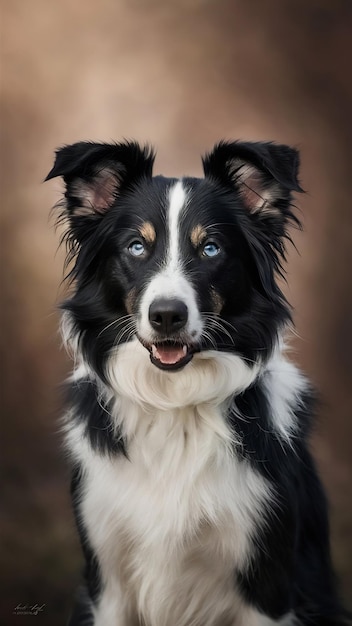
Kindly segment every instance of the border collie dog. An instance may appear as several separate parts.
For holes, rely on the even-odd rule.
[[[152,176],[153,150],[133,142],[110,144],[83,142],[58,149],[54,166],[46,178],[63,177],[66,189],[61,215],[68,225],[66,236],[72,292],[63,305],[63,336],[74,357],[75,367],[69,382],[69,404],[64,425],[67,448],[72,462],[72,495],[85,561],[84,580],[69,625],[122,626],[335,626],[346,622],[336,594],[330,556],[326,500],[307,443],[311,425],[312,392],[307,381],[284,354],[284,331],[290,323],[290,309],[275,279],[283,272],[288,224],[297,221],[292,209],[292,193],[301,191],[297,178],[299,159],[296,149],[272,143],[220,142],[203,160],[204,178]]]

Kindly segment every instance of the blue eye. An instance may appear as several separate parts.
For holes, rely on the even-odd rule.
[[[203,248],[203,255],[208,257],[210,258],[214,257],[220,253],[220,247],[214,242],[209,241],[211,242],[206,243],[204,247]]]
[[[138,257],[142,256],[145,252],[145,248],[142,242],[141,242],[137,240],[131,243],[128,248],[129,253],[133,256]]]

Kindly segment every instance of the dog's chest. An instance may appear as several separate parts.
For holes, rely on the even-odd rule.
[[[250,557],[250,536],[255,533],[262,518],[263,506],[270,493],[263,479],[243,460],[236,455],[228,444],[231,436],[218,406],[193,407],[145,414],[141,408],[124,406],[127,436],[129,436],[128,457],[107,458],[92,453],[84,460],[86,480],[81,507],[90,542],[98,556],[103,577],[111,589],[111,581],[116,580],[126,602],[154,624],[168,624],[170,611],[179,615],[177,623],[186,624],[194,612],[206,624],[205,606],[211,619],[233,619],[236,610],[235,569],[243,566]]]

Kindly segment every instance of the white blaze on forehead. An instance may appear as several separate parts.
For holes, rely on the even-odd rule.
[[[179,260],[180,227],[180,223],[182,218],[182,213],[186,203],[186,193],[181,181],[178,181],[174,186],[170,188],[169,195],[169,212],[168,217],[169,243],[169,247],[166,261],[169,266],[174,266],[178,264]]]
[[[139,310],[138,331],[143,340],[150,341],[154,332],[149,323],[149,308],[153,301],[162,298],[178,299],[186,304],[188,311],[188,322],[185,330],[192,338],[199,339],[203,327],[194,289],[184,272],[182,259],[180,227],[187,204],[187,192],[180,180],[170,187],[168,194],[167,229],[167,243],[161,268],[153,277],[147,286],[141,300]]]

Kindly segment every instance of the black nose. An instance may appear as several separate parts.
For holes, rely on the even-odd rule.
[[[156,300],[150,305],[149,312],[149,320],[151,325],[155,330],[164,335],[169,335],[182,328],[186,325],[188,318],[188,310],[186,305],[182,301],[175,299],[163,299],[165,298]]]

